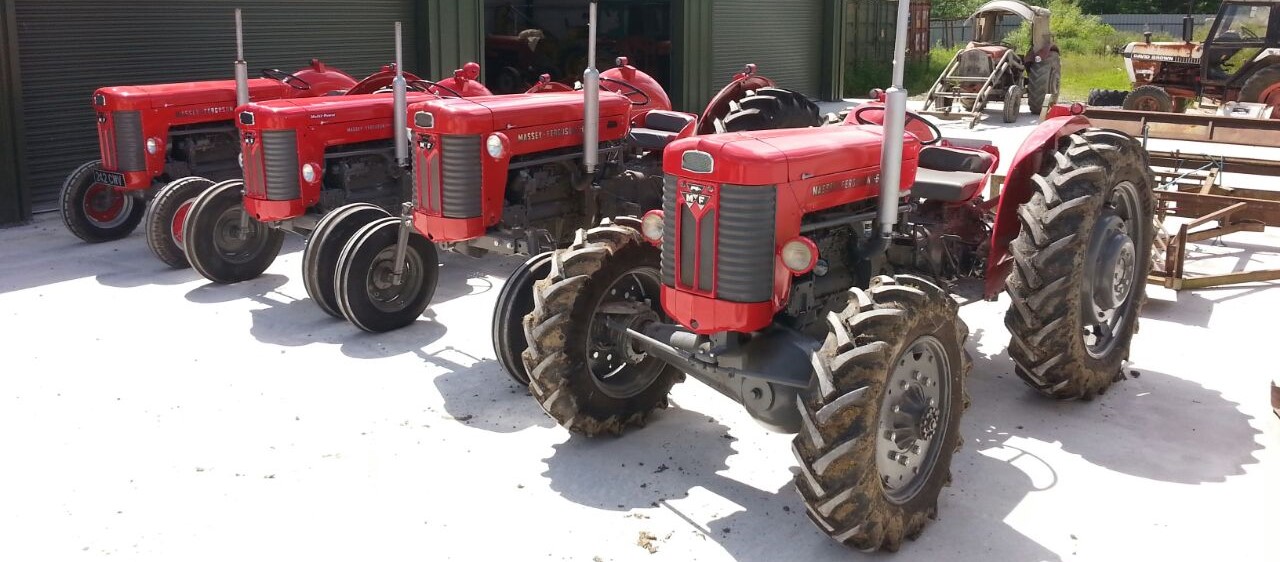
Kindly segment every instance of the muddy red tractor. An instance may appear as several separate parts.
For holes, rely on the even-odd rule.
[[[814,523],[837,541],[863,550],[896,549],[938,515],[940,489],[949,483],[951,457],[960,445],[959,420],[969,401],[964,382],[972,364],[965,346],[968,330],[958,315],[957,297],[993,300],[1008,294],[1009,354],[1022,381],[1044,395],[1062,399],[1090,399],[1121,378],[1143,298],[1153,239],[1153,181],[1140,142],[1119,132],[1096,129],[1074,108],[1054,106],[1012,159],[1002,191],[990,200],[983,195],[1000,158],[994,147],[951,144],[930,122],[906,111],[900,64],[884,100],[853,108],[844,123],[828,127],[712,134],[674,140],[663,151],[663,208],[579,231],[573,244],[548,256],[547,275],[531,284],[532,310],[517,327],[496,314],[494,334],[520,329],[528,348],[521,354],[531,394],[557,423],[582,435],[619,434],[667,405],[671,386],[690,375],[739,403],[765,427],[796,434],[792,445],[800,468],[794,482]],[[898,62],[905,50],[906,2],[899,11]]]

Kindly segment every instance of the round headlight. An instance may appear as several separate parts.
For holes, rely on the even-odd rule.
[[[146,140],[146,149],[149,154],[155,154],[158,152],[160,145],[159,140],[153,137]]]
[[[641,226],[642,235],[649,241],[656,244],[661,241],[664,229],[664,215],[662,210],[651,210],[643,215]]]
[[[504,153],[504,148],[502,140],[497,134],[492,134],[487,137],[486,144],[487,153],[494,159],[498,159],[502,157]]]
[[[304,180],[309,183],[314,183],[317,178],[317,171],[316,167],[311,164],[305,164],[302,168],[302,175]]]
[[[813,269],[818,257],[816,245],[808,239],[803,237],[798,237],[785,243],[781,252],[783,265],[794,274],[799,275],[806,273]]]

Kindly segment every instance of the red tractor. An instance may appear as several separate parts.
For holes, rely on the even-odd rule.
[[[968,334],[950,290],[976,280],[989,301],[1006,291],[1012,303],[1006,315],[1016,373],[1031,387],[1050,397],[1090,399],[1122,376],[1144,294],[1153,238],[1153,181],[1140,142],[1121,133],[1092,128],[1079,111],[1056,106],[1016,153],[1000,196],[986,200],[982,191],[999,159],[994,147],[968,148],[948,144],[932,124],[905,110],[906,92],[901,87],[907,2],[899,10],[894,82],[885,102],[859,106],[837,127],[705,135],[673,141],[665,148],[663,208],[580,231],[572,245],[551,255],[549,273],[532,286],[533,309],[518,328],[499,315],[495,334],[521,329],[529,346],[522,355],[532,397],[561,425],[582,435],[619,434],[668,404],[668,391],[688,374],[741,403],[752,416],[771,429],[795,433],[793,447],[800,469],[794,481],[814,523],[837,541],[863,550],[896,549],[937,516],[940,491],[949,481],[951,457],[960,444],[960,419],[969,402],[964,383],[972,364],[964,346]]]
[[[383,92],[301,100],[278,100],[248,103],[237,110],[245,179],[226,180],[196,193],[179,229],[184,252],[193,267],[212,282],[230,284],[257,277],[274,261],[281,247],[285,230],[306,235],[317,229],[323,216],[347,203],[360,203],[365,212],[355,215],[365,220],[387,215],[408,198],[410,179],[401,167],[394,139],[398,131],[403,139],[404,127],[396,124],[397,109],[409,100],[421,101],[442,96],[471,97],[491,94],[478,81],[480,66],[470,62],[448,79],[433,83],[407,74],[398,79],[394,67],[388,68]],[[407,91],[398,96],[385,85],[401,83]]]
[[[175,179],[199,174],[211,180],[233,178],[241,173],[237,164],[238,146],[232,114],[237,104],[237,80],[221,80],[153,85],[105,87],[95,91],[91,99],[96,112],[101,159],[84,163],[64,181],[61,196],[62,216],[69,230],[87,243],[117,240],[131,233],[143,219],[147,200],[156,189]],[[263,78],[248,80],[245,95],[255,100],[303,98],[352,88],[357,82],[342,71],[330,69],[317,60],[293,74],[272,69],[262,71]],[[240,48],[236,74],[243,72],[243,54]],[[237,9],[237,35],[240,39],[240,17]]]
[[[432,299],[436,275],[436,247],[478,257],[489,252],[536,256],[514,272],[510,288],[544,275],[550,250],[570,244],[575,230],[598,222],[600,217],[639,213],[660,207],[662,188],[661,155],[663,147],[676,139],[723,130],[819,125],[818,107],[795,92],[779,89],[750,65],[716,96],[702,117],[673,111],[666,93],[653,78],[629,65],[623,56],[616,67],[583,81],[600,85],[599,104],[592,106],[587,95],[546,79],[536,88],[547,92],[462,100],[432,100],[411,106],[415,184],[412,213],[403,220],[388,218],[370,224],[346,241],[323,233],[335,246],[316,250],[330,257],[319,258],[317,271],[308,267],[308,285],[332,291],[341,314],[362,330],[380,332],[405,326],[421,315]],[[496,313],[517,319],[533,308],[526,291],[504,290]],[[589,131],[601,142],[597,153],[583,152],[582,145]],[[507,338],[522,338],[521,332],[498,334],[496,349],[513,349]],[[518,344],[502,361],[518,367]],[[586,173],[581,167],[590,157],[598,158],[596,168]],[[592,120],[589,109],[596,109],[597,127],[583,125]],[[316,301],[325,306],[327,292]]]

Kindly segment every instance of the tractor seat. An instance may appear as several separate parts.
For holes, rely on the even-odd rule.
[[[920,149],[915,182],[911,189],[912,196],[924,199],[953,202],[968,201],[980,189],[985,175],[994,160],[993,154],[936,146],[928,146]]]
[[[692,116],[676,112],[660,110],[653,110],[645,114],[643,127],[633,127],[629,133],[629,139],[631,143],[646,150],[657,150],[665,148],[687,125],[695,121]]]

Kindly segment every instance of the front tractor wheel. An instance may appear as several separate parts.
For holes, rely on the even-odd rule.
[[[1154,85],[1144,85],[1136,88],[1126,95],[1122,104],[1123,109],[1128,110],[1156,112],[1171,112],[1174,108],[1174,99],[1164,88]]]
[[[534,310],[523,319],[528,348],[522,354],[530,377],[530,392],[549,415],[569,430],[590,436],[600,434],[620,434],[628,425],[642,425],[652,411],[668,406],[668,392],[684,375],[666,363],[639,350],[618,326],[641,328],[645,323],[661,319],[659,250],[644,242],[636,227],[607,223],[579,233],[574,245],[553,255],[549,276],[533,284]]]
[[[837,541],[862,550],[897,550],[904,539],[914,539],[937,514],[937,502],[943,486],[949,484],[951,458],[961,443],[959,428],[961,416],[968,403],[964,380],[973,365],[964,347],[968,329],[957,315],[957,305],[942,289],[922,278],[904,275],[874,278],[870,290],[851,289],[849,303],[843,311],[829,315],[830,332],[815,357],[817,387],[799,403],[802,427],[792,443],[800,468],[794,482],[814,523]]]
[[[306,243],[302,259],[302,270],[305,290],[310,298],[327,314],[336,318],[343,318],[335,291],[335,281],[338,261],[343,249],[359,229],[377,219],[391,216],[383,208],[367,203],[351,203],[327,213],[317,224]]]
[[[547,277],[551,271],[552,252],[545,252],[532,257],[518,267],[508,278],[498,296],[492,321],[492,341],[498,362],[513,380],[522,385],[529,385],[529,376],[522,359],[522,353],[528,346],[523,327],[523,318],[534,310],[533,283]]]
[[[129,235],[142,220],[146,205],[140,200],[118,189],[95,181],[94,172],[100,168],[100,160],[84,163],[67,177],[61,189],[61,214],[65,224],[70,232],[85,242],[96,243],[120,239]]]
[[[1145,299],[1146,277],[1151,265],[1155,208],[1152,179],[1142,147],[1135,139],[1114,131],[1091,129],[1064,139],[1033,180],[1038,191],[1018,211],[1022,231],[1009,249],[1016,263],[1006,282],[1012,305],[1006,314],[1006,324],[1012,336],[1009,351],[1019,376],[1035,390],[1052,397],[1089,399],[1102,392],[1119,377],[1138,323],[1139,310]]]
[[[432,299],[437,285],[439,268],[438,256],[434,244],[415,232],[409,234],[402,271],[398,278],[395,274],[395,266],[401,219],[394,217],[384,217],[373,221],[359,229],[342,250],[336,265],[335,294],[339,308],[345,318],[360,329],[371,333],[382,333],[410,325],[425,311]]]
[[[214,184],[206,178],[192,176],[179,179],[168,184],[159,191],[147,209],[145,220],[146,239],[149,247],[160,260],[172,268],[183,269],[190,267],[184,251],[183,242],[183,230],[186,218],[196,198]]]
[[[209,280],[221,284],[231,284],[259,277],[278,255],[283,242],[283,233],[251,217],[243,217],[246,213],[243,204],[243,181],[237,179],[220,182],[205,190],[191,205],[182,229],[183,250],[192,267]]]

